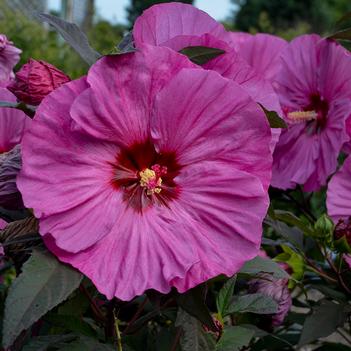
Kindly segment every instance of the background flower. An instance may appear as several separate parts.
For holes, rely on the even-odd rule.
[[[12,75],[12,71],[14,67],[19,61],[20,57],[21,50],[15,47],[12,42],[8,40],[4,34],[0,34],[0,87],[4,85],[2,83],[8,82]]]
[[[298,184],[303,184],[306,191],[318,190],[321,186],[326,184],[327,177],[336,169],[338,156],[343,145],[349,139],[345,127],[345,120],[351,115],[351,71],[349,67],[351,63],[351,56],[344,48],[333,41],[321,39],[318,35],[303,35],[293,40],[282,54],[282,68],[278,75],[276,80],[278,84],[277,91],[289,128],[283,131],[274,153],[274,158],[272,186],[283,189],[293,188]]]
[[[16,177],[20,169],[21,164],[20,149],[19,145],[21,141],[26,125],[29,125],[30,120],[22,111],[12,108],[8,108],[0,107],[0,206],[13,209],[23,205],[21,200],[21,196],[16,187]],[[16,101],[15,97],[7,90],[3,88],[0,88],[0,101],[7,101],[12,102]]]

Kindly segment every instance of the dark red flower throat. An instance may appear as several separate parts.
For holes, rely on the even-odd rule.
[[[174,152],[156,152],[154,145],[150,140],[140,143],[135,143],[119,152],[116,159],[116,163],[114,166],[113,185],[119,190],[123,190],[123,198],[128,204],[139,212],[141,212],[153,204],[157,204],[166,205],[178,196],[179,190],[174,180],[174,178],[178,175],[181,168],[177,161],[176,156]]]

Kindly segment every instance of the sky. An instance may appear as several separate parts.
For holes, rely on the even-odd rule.
[[[96,7],[99,15],[104,18],[112,22],[126,23],[126,13],[125,9],[129,3],[129,0],[95,0]],[[195,0],[195,5],[208,13],[217,20],[222,20],[226,19],[229,15],[233,7],[231,4],[230,0]],[[59,8],[61,1],[59,0],[49,0],[49,4],[50,8],[57,10]]]

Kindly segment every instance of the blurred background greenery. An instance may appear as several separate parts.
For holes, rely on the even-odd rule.
[[[342,16],[351,11],[351,0],[231,0],[232,8],[223,24],[228,30],[245,31],[253,33],[262,32],[276,34],[289,40],[299,34],[315,32],[323,35],[332,32],[335,24]],[[23,52],[19,66],[27,61],[30,57],[47,61],[61,69],[73,78],[78,77],[85,73],[88,67],[56,33],[47,26],[37,22],[31,14],[32,9],[42,10],[45,4],[44,0],[0,0],[0,33],[5,33]],[[127,10],[129,24],[112,23],[100,16],[96,10],[96,5],[100,0],[62,0],[61,12],[51,12],[51,13],[77,23],[87,35],[92,46],[98,51],[104,54],[114,51],[116,45],[132,26],[135,19],[147,8],[155,3],[168,2],[160,0],[130,0]],[[84,11],[77,16],[74,12],[74,5],[84,3]],[[193,0],[183,0],[180,2],[193,3]]]

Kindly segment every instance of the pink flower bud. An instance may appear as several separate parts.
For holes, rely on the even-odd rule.
[[[9,209],[15,209],[23,207],[23,204],[21,195],[17,188],[16,181],[17,174],[19,173],[21,166],[21,160],[20,145],[16,145],[13,149],[8,152],[2,153],[0,155],[0,206]]]
[[[255,279],[250,282],[250,293],[260,293],[270,297],[277,302],[278,306],[277,313],[271,316],[272,326],[278,326],[282,324],[286,315],[289,312],[292,302],[291,296],[287,285],[288,283],[288,279],[274,279],[272,275],[268,273],[262,273],[258,279]]]
[[[340,219],[336,226],[334,230],[334,240],[338,240],[342,238],[343,237],[345,237],[349,245],[351,246],[351,223],[350,219],[346,220]]]
[[[54,66],[44,61],[30,59],[28,63],[24,65],[16,75],[16,80],[7,87],[19,100],[31,105],[39,105],[45,96],[66,82],[70,81],[70,78]]]

